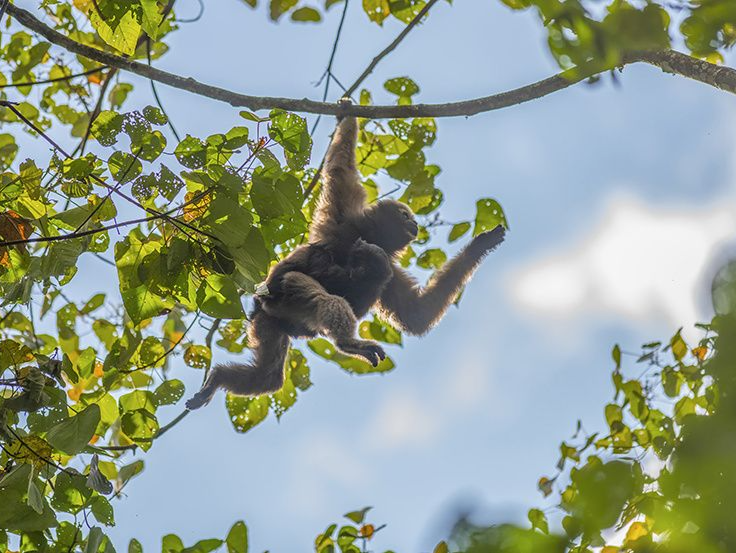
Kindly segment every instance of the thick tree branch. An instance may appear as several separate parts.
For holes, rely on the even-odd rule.
[[[370,119],[388,118],[468,116],[512,106],[540,98],[568,87],[599,73],[613,69],[608,65],[592,62],[538,82],[506,92],[470,100],[439,104],[421,104],[398,106],[377,105],[373,106],[346,105],[321,102],[305,99],[254,96],[237,93],[173,74],[81,44],[48,27],[29,12],[9,3],[6,11],[21,24],[55,44],[84,57],[187,91],[231,104],[236,107],[244,107],[254,110],[279,108],[291,111],[344,116],[350,114]],[[623,66],[634,62],[643,62],[659,67],[665,71],[696,80],[729,92],[736,94],[736,70],[712,64],[675,51],[629,53],[619,65]]]

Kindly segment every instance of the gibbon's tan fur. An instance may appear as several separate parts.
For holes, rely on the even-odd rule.
[[[289,337],[313,337],[321,333],[331,339],[339,350],[347,354],[364,358],[374,365],[386,357],[382,347],[375,342],[356,338],[357,321],[373,309],[405,333],[423,335],[440,320],[484,257],[504,240],[504,230],[501,226],[474,237],[469,244],[439,270],[424,288],[395,262],[395,258],[417,236],[418,226],[409,207],[394,200],[383,200],[369,205],[356,166],[355,151],[358,127],[355,117],[346,117],[339,121],[327,154],[322,176],[322,190],[310,229],[309,243],[298,248],[272,269],[266,281],[268,293],[255,297],[255,307],[250,317],[249,342],[254,353],[251,362],[214,365],[201,389],[187,403],[187,409],[196,409],[207,403],[219,388],[241,395],[258,395],[277,391],[283,384],[284,362],[289,349]]]

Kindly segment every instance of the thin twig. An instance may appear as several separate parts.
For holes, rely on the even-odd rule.
[[[79,77],[88,76],[103,71],[109,67],[106,66],[101,66],[96,68],[66,76],[46,79],[42,80],[28,81],[16,83],[7,83],[0,86],[0,88],[17,88],[27,86],[32,86],[72,80]]]
[[[390,44],[375,57],[373,59],[365,70],[347,90],[345,96],[350,97],[362,83],[372,72],[381,60],[394,50],[414,27],[418,24],[431,8],[438,0],[430,0],[425,5]]]
[[[199,6],[199,11],[196,16],[189,18],[182,19],[180,18],[175,18],[176,23],[190,23],[198,21],[202,16],[204,14],[205,8],[203,0],[198,0]]]
[[[93,123],[102,111],[102,104],[108,88],[113,79],[119,70],[113,66],[105,76],[100,88],[98,98],[96,103],[92,111],[89,115],[89,119],[82,139],[72,153],[70,157],[75,157],[78,153],[83,154],[90,136]]]
[[[150,440],[152,442],[158,439],[176,425],[188,415],[190,411],[186,409],[182,412],[170,422],[158,430]],[[108,451],[123,451],[134,450],[140,447],[136,444],[129,444],[131,445],[115,446],[96,446],[100,449]]]
[[[332,77],[332,69],[338,46],[348,7],[349,0],[344,0],[344,5],[331,52],[326,69],[322,76],[319,80],[316,85],[317,86],[326,78],[322,99],[323,102],[326,101],[328,95],[330,82]],[[310,134],[314,134],[322,116],[319,114],[313,126]]]
[[[161,100],[158,94],[154,79],[149,79],[150,84],[153,96],[157,105],[166,118],[169,126],[177,142],[181,141],[180,137],[170,117],[164,108]],[[147,57],[148,65],[152,66],[151,49],[151,42],[149,38],[146,42],[147,48]]]

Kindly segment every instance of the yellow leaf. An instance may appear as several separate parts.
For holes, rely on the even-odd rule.
[[[447,545],[445,541],[442,541],[437,544],[433,550],[433,553],[448,553],[449,550]]]
[[[537,483],[538,489],[542,492],[545,497],[549,496],[552,492],[553,481],[543,476]]]
[[[693,355],[697,357],[700,361],[704,360],[706,356],[708,351],[706,347],[702,346],[698,347],[697,347],[692,350]]]
[[[191,200],[199,193],[187,192],[185,198],[184,217],[185,221],[190,222],[204,215],[210,202],[210,195],[206,195],[194,201]]]
[[[93,373],[95,377],[100,378],[104,375],[103,365],[100,361],[96,361],[95,364],[94,368]]]
[[[67,391],[67,393],[68,397],[74,401],[78,401],[80,397],[84,390],[83,386],[79,386],[75,385]]]
[[[31,464],[37,469],[43,468],[51,458],[53,448],[44,439],[34,435],[30,435],[18,440],[13,441],[7,447],[8,454],[18,463],[26,463]]]
[[[375,528],[374,525],[370,524],[365,524],[360,528],[359,532],[361,537],[366,538],[371,538],[375,532]]]
[[[646,536],[649,532],[647,527],[644,523],[640,522],[633,522],[627,530],[626,539],[627,542],[631,541],[635,541],[642,537]]]
[[[619,547],[611,546],[606,546],[602,548],[600,553],[617,553],[621,552]]]

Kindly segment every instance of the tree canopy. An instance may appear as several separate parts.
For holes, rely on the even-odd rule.
[[[474,114],[534,100],[584,81],[594,81],[640,61],[736,94],[736,71],[721,64],[736,40],[736,5],[730,0],[656,1],[502,0],[512,10],[535,10],[548,36],[549,49],[561,73],[517,89],[477,98],[449,98],[445,104],[420,104],[420,85],[406,75],[386,80],[383,88],[395,98],[394,105],[373,105],[371,91],[360,87],[368,74],[429,16],[437,0],[362,0],[365,23],[381,25],[391,17],[406,27],[347,88],[336,81],[328,63],[322,100],[252,96],[156,69],[155,64],[169,51],[168,38],[179,29],[175,0],[39,0],[30,12],[6,0],[0,0],[0,295],[0,551],[115,551],[102,527],[114,524],[113,499],[145,466],[126,457],[129,451],[149,449],[188,413],[160,422],[157,409],[181,402],[185,386],[170,367],[169,354],[180,352],[187,366],[207,372],[217,350],[247,355],[247,319],[242,300],[264,279],[270,267],[304,241],[319,190],[320,153],[313,151],[312,133],[303,114],[354,114],[362,116],[358,150],[359,170],[371,201],[384,194],[375,181],[379,173],[402,185],[392,192],[421,218],[420,236],[401,258],[402,266],[435,270],[448,259],[444,249],[430,239],[429,229],[441,228],[449,243],[507,222],[501,205],[494,198],[479,198],[469,219],[448,223],[440,214],[444,194],[435,180],[440,171],[426,150],[436,141],[439,117]],[[734,492],[733,409],[734,322],[732,273],[725,269],[713,292],[719,313],[698,344],[686,344],[679,331],[668,342],[645,344],[635,361],[647,369],[641,377],[626,376],[626,354],[618,346],[613,349],[615,398],[604,410],[610,433],[588,435],[581,425],[574,439],[562,444],[558,473],[538,481],[545,497],[558,492],[561,530],[555,531],[544,510],[529,510],[530,528],[457,526],[456,533],[435,551],[612,551],[729,551],[735,546],[736,526],[730,522]],[[312,384],[305,353],[293,348],[289,353],[284,387],[275,394],[253,398],[226,397],[230,421],[237,432],[246,432],[270,416],[280,418]],[[238,124],[206,137],[179,135],[155,92],[160,84],[192,92],[192,101],[224,101],[238,108]],[[234,7],[255,8],[262,19],[319,26],[328,10],[346,10],[349,0],[327,0],[318,7],[298,0],[232,1]],[[322,532],[313,546],[319,551],[363,551],[380,527],[364,508]],[[117,268],[119,295],[90,290],[86,298],[70,298],[66,287],[77,277],[82,255]],[[186,548],[176,535],[163,536],[163,551],[206,553],[223,546],[231,553],[247,552],[247,527],[238,521],[223,539],[206,539]],[[310,351],[355,375],[394,370],[391,358],[375,366],[341,354],[323,338],[309,341]],[[402,334],[375,316],[360,325],[361,337],[400,345]],[[152,80],[151,105],[129,105],[130,73]],[[47,157],[24,158],[18,145],[21,136],[43,142],[52,148]],[[605,530],[616,527],[626,532],[622,547],[607,545]],[[341,93],[355,98],[352,106],[333,102]],[[203,337],[191,331],[200,322],[209,329]],[[143,551],[134,539],[128,552]],[[341,22],[333,46],[339,48]]]

